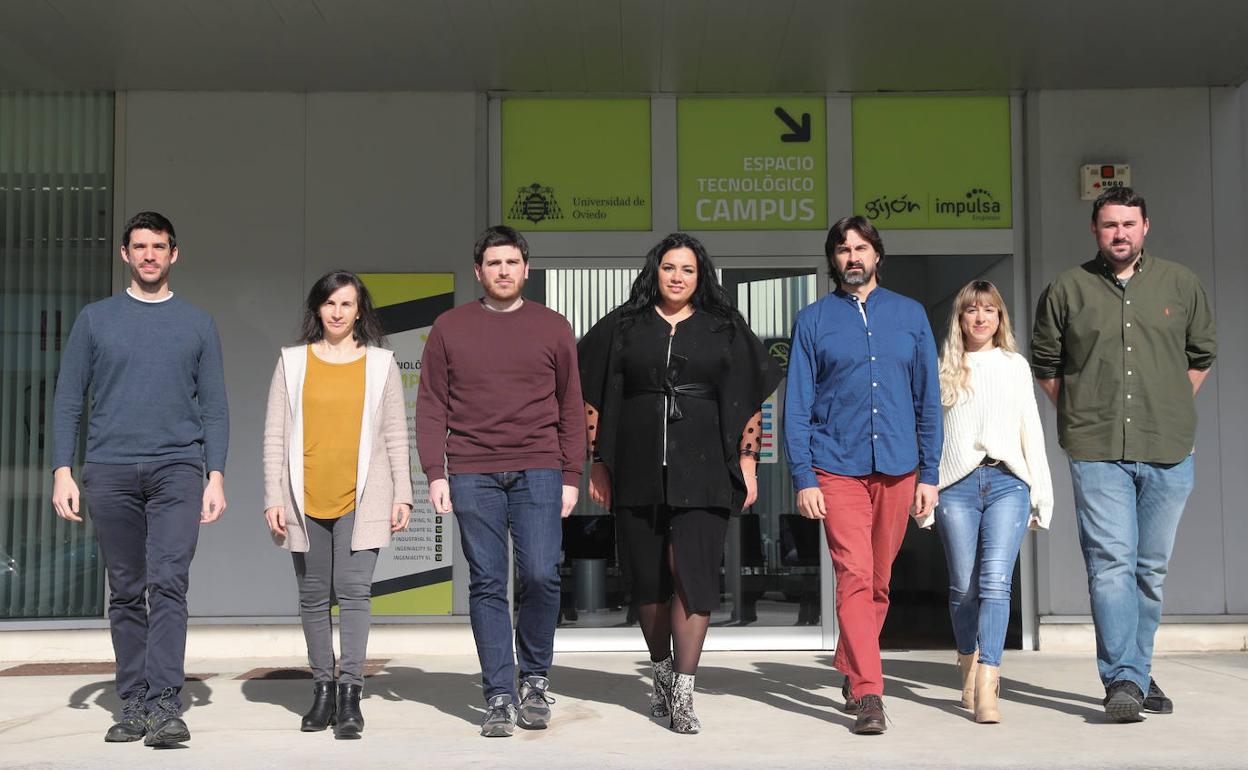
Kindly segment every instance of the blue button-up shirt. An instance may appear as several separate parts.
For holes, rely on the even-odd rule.
[[[938,484],[943,434],[936,348],[923,305],[879,286],[860,304],[856,296],[838,289],[798,312],[792,335],[784,415],[785,445],[796,490],[817,486],[815,468],[839,475],[865,476],[875,472],[901,476],[918,469],[919,483]]]

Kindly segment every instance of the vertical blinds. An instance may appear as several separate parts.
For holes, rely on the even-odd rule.
[[[52,93],[0,92],[0,369],[0,618],[41,618],[99,616],[104,613],[103,569],[89,517],[80,525],[57,518],[51,504],[51,406],[61,354],[75,319],[85,304],[108,295],[110,288],[114,111],[112,93]]]

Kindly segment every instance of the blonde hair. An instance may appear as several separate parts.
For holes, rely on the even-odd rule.
[[[966,309],[975,305],[992,306],[998,310],[999,325],[993,337],[993,344],[1006,352],[1017,353],[1017,347],[1010,323],[1008,310],[999,291],[990,281],[976,280],[965,285],[956,296],[950,312],[948,332],[942,347],[939,365],[939,376],[942,406],[953,406],[961,397],[969,398],[973,395],[970,383],[970,371],[967,361],[960,316]]]

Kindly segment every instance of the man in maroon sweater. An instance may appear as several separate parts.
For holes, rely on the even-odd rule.
[[[528,272],[528,245],[522,235],[508,226],[489,227],[478,240],[474,249],[475,273],[484,290],[485,298],[448,310],[435,321],[425,346],[416,411],[417,446],[434,509],[440,514],[454,510],[470,570],[470,617],[480,661],[487,709],[481,730],[486,737],[510,736],[517,722],[526,729],[544,729],[550,720],[548,678],[560,601],[561,518],[569,515],[576,503],[585,457],[585,419],[573,334],[565,317],[521,295]],[[508,531],[514,543],[519,607],[514,638],[508,596]],[[516,657],[519,662],[519,686],[517,690]]]

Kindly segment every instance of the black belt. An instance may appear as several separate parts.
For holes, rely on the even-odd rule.
[[[680,408],[677,396],[681,396],[714,400],[718,398],[718,392],[715,386],[709,383],[691,383],[676,385],[666,383],[660,387],[647,387],[631,388],[625,391],[625,397],[642,394],[661,394],[667,397],[668,411],[667,417],[668,421],[676,421],[682,419],[683,414]]]
[[[980,466],[989,466],[994,467],[999,465],[1003,462],[1001,460],[992,458],[986,455],[979,463]]]

